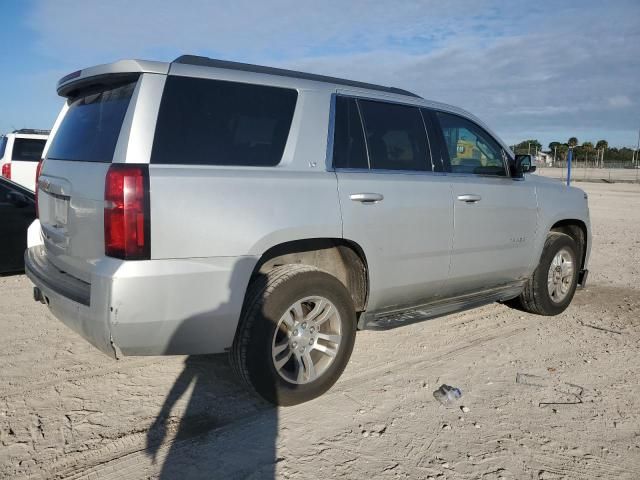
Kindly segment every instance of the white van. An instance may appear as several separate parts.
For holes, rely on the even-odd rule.
[[[49,134],[49,130],[21,129],[0,137],[0,163],[1,175],[31,190],[35,190],[35,181],[37,165],[41,158],[43,150]]]

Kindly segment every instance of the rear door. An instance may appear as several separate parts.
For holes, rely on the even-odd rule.
[[[433,116],[441,128],[442,136],[450,161],[455,223],[450,278],[446,294],[452,296],[499,286],[522,280],[527,277],[537,225],[537,203],[534,185],[524,180],[510,178],[506,163],[506,155],[499,143],[482,127],[468,119],[451,113],[437,112]]]
[[[442,164],[432,156],[424,122],[420,111],[417,107],[337,95],[335,103],[333,161],[338,180],[338,187],[343,219],[343,236],[361,245],[367,257],[370,281],[369,311],[412,305],[439,298],[448,275],[453,223],[451,188],[448,178],[441,172]]]
[[[106,173],[112,161],[123,161],[124,157],[116,152],[121,133],[129,133],[122,128],[136,88],[139,75],[128,79],[118,76],[111,85],[108,78],[102,78],[99,86],[88,86],[67,100],[68,109],[58,126],[47,152],[39,181],[38,203],[40,220],[48,259],[59,268],[89,283],[94,263],[104,256],[104,187]]]

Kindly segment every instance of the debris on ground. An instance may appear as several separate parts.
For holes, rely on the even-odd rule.
[[[623,332],[606,328],[600,327],[598,326],[585,323],[582,321],[579,323],[583,326],[602,331],[615,334],[621,335],[624,333]]]
[[[516,383],[523,385],[542,388],[547,388],[555,393],[563,395],[570,398],[570,400],[546,401],[539,402],[538,406],[543,407],[550,405],[571,405],[582,404],[582,396],[584,392],[584,387],[570,383],[557,383],[554,379],[525,373],[517,373],[516,378]]]
[[[444,405],[448,405],[453,403],[459,399],[462,395],[461,389],[444,384],[442,384],[438,389],[433,392],[434,398]]]

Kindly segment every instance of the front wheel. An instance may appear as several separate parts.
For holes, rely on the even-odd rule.
[[[292,405],[304,402],[321,395],[335,383],[343,371],[350,357],[355,340],[356,324],[355,311],[350,295],[342,283],[330,274],[307,265],[282,265],[265,274],[258,274],[252,281],[248,290],[242,315],[231,353],[231,362],[239,376],[262,397],[276,405]]]
[[[579,268],[576,243],[573,238],[563,233],[551,232],[547,237],[539,264],[532,276],[527,282],[521,296],[509,303],[528,312],[548,316],[561,314],[569,305],[575,293]]]

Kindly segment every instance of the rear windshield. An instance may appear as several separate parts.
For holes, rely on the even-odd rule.
[[[169,76],[166,83],[160,108],[151,159],[152,163],[169,164],[252,166],[274,166],[280,162],[288,136],[297,98],[297,90],[206,79]]]
[[[37,139],[15,138],[14,140],[12,156],[12,160],[17,161],[27,161],[38,162],[41,158],[42,152],[47,141],[43,139]]]
[[[48,159],[94,162],[111,162],[124,118],[136,84],[134,82],[114,88],[88,94],[75,99],[71,104],[52,142],[47,155]]]

